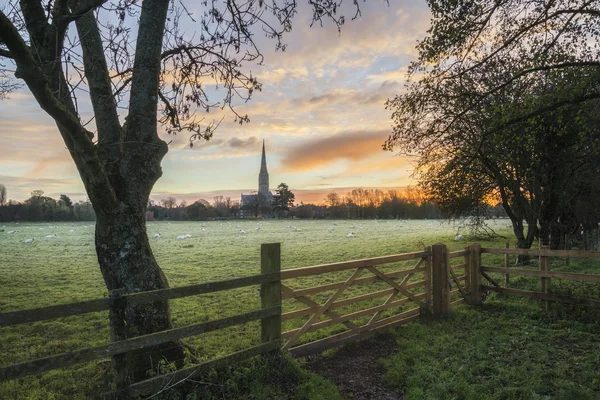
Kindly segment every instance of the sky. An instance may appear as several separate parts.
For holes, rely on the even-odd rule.
[[[237,105],[237,112],[250,116],[250,123],[241,126],[234,122],[234,115],[227,112],[210,142],[196,142],[191,149],[186,134],[162,137],[171,144],[163,163],[163,176],[155,185],[151,198],[157,200],[170,196],[189,202],[202,198],[211,201],[214,196],[221,195],[239,199],[240,194],[257,190],[262,140],[266,146],[271,189],[284,181],[296,195],[297,201],[320,203],[331,190],[343,194],[357,187],[368,188],[397,189],[411,184],[411,160],[382,150],[382,145],[391,132],[391,111],[385,109],[385,100],[403,92],[408,63],[416,57],[415,44],[425,36],[430,16],[425,1],[391,0],[388,6],[384,0],[370,0],[361,4],[362,16],[352,22],[349,17],[340,34],[332,24],[310,27],[310,15],[305,5],[300,6],[291,32],[283,38],[288,47],[285,52],[275,51],[275,42],[259,38],[258,42],[265,57],[263,65],[245,65],[263,85],[262,92],[256,92],[248,103]],[[0,101],[0,183],[6,185],[9,199],[25,200],[31,192],[39,188],[54,199],[65,193],[75,200],[85,200],[86,196],[81,180],[53,122],[39,107],[25,88]],[[79,100],[82,105],[82,116],[91,115],[88,98],[82,93]]]

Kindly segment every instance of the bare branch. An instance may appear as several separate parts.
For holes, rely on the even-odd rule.
[[[121,128],[116,110],[116,106],[111,86],[108,69],[105,58],[101,39],[96,21],[92,14],[84,14],[76,22],[77,29],[81,40],[81,45],[83,54],[85,73],[87,78],[90,91],[91,99],[97,123],[96,124],[98,131],[98,140],[100,144],[117,143],[120,139],[120,134]]]
[[[1,49],[0,50],[0,57],[3,57],[12,59],[15,57],[13,57],[11,52],[7,50]]]
[[[144,1],[142,8],[133,69],[133,75],[130,100],[129,115],[127,119],[127,125],[126,140],[141,140],[151,142],[160,140],[157,134],[157,123],[156,118],[159,83],[158,78],[161,70],[160,57],[169,1]]]

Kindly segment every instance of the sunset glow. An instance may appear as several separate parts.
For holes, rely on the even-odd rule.
[[[207,114],[207,121],[224,119],[210,142],[196,142],[190,149],[187,135],[164,136],[170,149],[162,164],[164,174],[155,186],[151,197],[155,200],[170,196],[189,201],[221,195],[239,199],[239,194],[256,190],[262,140],[266,142],[271,187],[285,181],[299,201],[319,203],[328,192],[333,191],[343,194],[357,187],[395,189],[411,184],[411,160],[383,151],[381,146],[391,132],[390,112],[384,106],[386,99],[402,92],[407,64],[416,56],[415,43],[424,36],[429,23],[429,15],[425,2],[398,1],[361,4],[362,17],[346,22],[340,35],[333,26],[309,27],[310,18],[305,7],[300,7],[293,31],[284,39],[288,46],[286,52],[274,52],[274,43],[265,38],[258,39],[265,56],[264,65],[246,65],[247,69],[263,83],[262,91],[254,94],[251,101],[237,106],[237,113],[250,116],[251,122],[240,126],[228,110]],[[76,169],[51,118],[44,113],[27,90],[23,89],[0,101],[0,182],[7,187],[9,198],[20,201],[29,197],[31,191],[38,189],[55,198],[64,193],[76,200],[84,200],[86,196]],[[87,120],[92,116],[89,98],[79,98],[82,119]]]

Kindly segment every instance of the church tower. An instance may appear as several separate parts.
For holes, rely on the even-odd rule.
[[[262,194],[269,199],[270,195],[269,188],[269,177],[267,169],[266,161],[265,146],[264,139],[263,142],[262,153],[261,166],[259,176],[259,181],[258,192]]]

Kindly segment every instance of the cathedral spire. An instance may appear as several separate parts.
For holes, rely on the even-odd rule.
[[[267,171],[266,161],[265,146],[265,142],[263,138],[262,154],[261,165],[260,173],[261,172],[269,173]]]
[[[259,176],[259,188],[258,192],[262,194],[268,198],[270,197],[269,186],[269,177],[267,169],[266,161],[265,142],[263,139],[261,166]]]

